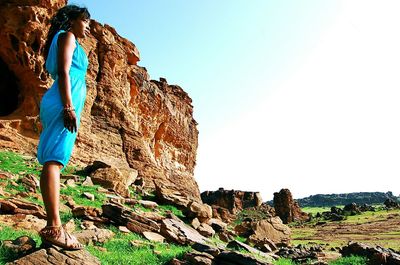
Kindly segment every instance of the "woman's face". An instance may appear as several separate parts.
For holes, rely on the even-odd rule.
[[[77,38],[84,38],[89,34],[90,30],[89,25],[91,20],[83,18],[79,18],[74,20],[73,20],[71,24],[71,31],[75,36]]]

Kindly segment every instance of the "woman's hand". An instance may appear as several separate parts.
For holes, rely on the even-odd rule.
[[[72,109],[64,109],[63,115],[64,123],[64,127],[68,129],[71,133],[77,132],[77,120],[75,111]]]

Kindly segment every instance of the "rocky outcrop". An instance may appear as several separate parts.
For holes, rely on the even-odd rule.
[[[397,202],[399,198],[393,195],[393,193],[389,191],[390,192],[358,192],[354,193],[334,194],[320,194],[312,195],[306,198],[296,199],[302,207],[322,207],[338,205],[344,205],[352,203],[355,203],[359,205],[366,204],[381,204],[387,199],[391,199]]]
[[[363,243],[355,242],[349,242],[349,244],[341,249],[340,252],[343,256],[349,256],[354,255],[367,257],[369,260],[368,264],[375,265],[382,265],[386,264],[395,265],[400,265],[400,253],[394,251],[390,249],[386,249],[378,246],[374,247]]]
[[[138,177],[143,178],[147,188],[153,188],[153,180],[168,184],[173,184],[176,190],[199,199],[200,195],[198,187],[193,177],[198,139],[197,123],[193,118],[192,100],[182,88],[176,85],[169,85],[164,77],[157,81],[151,80],[145,68],[137,65],[140,55],[134,44],[119,35],[111,26],[91,21],[91,33],[82,43],[90,62],[86,80],[88,91],[78,136],[71,162],[78,164],[88,164],[99,158],[118,168],[131,168],[138,171]],[[18,150],[34,155],[41,127],[38,116],[40,99],[53,82],[44,68],[43,49],[49,26],[49,19],[58,8],[66,4],[67,0],[56,0],[22,1],[1,1],[0,6],[0,108],[0,148]]]
[[[301,210],[301,209],[297,202],[293,198],[290,190],[286,189],[281,189],[279,193],[275,192],[273,200],[276,215],[280,217],[282,221],[286,224],[290,223],[294,221],[306,221],[309,219],[309,215]]]
[[[206,191],[201,194],[201,198],[203,202],[208,204],[212,206],[217,206],[222,207],[228,209],[231,213],[235,214],[243,209],[256,206],[260,206],[262,202],[261,196],[259,192],[247,192],[235,190],[225,190],[221,188],[216,191]]]

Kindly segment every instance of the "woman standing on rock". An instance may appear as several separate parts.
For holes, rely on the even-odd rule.
[[[47,215],[47,226],[38,233],[45,245],[54,245],[71,250],[82,249],[83,245],[78,242],[76,238],[68,233],[62,224],[59,213],[60,193],[60,172],[69,161],[76,138],[80,121],[80,117],[86,97],[86,83],[85,79],[88,63],[88,59],[83,49],[78,42],[76,38],[84,38],[89,30],[90,15],[87,9],[72,5],[68,5],[61,8],[51,20],[51,24],[44,50],[46,61],[45,67],[55,81],[49,90],[44,94],[40,106],[40,117],[43,129],[40,138],[37,155],[39,161],[43,166],[40,181],[41,192]]]

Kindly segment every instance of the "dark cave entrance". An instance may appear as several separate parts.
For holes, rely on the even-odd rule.
[[[10,114],[17,109],[18,105],[19,92],[20,92],[19,86],[17,84],[17,79],[15,75],[11,72],[5,62],[0,57],[0,116],[6,116]]]

